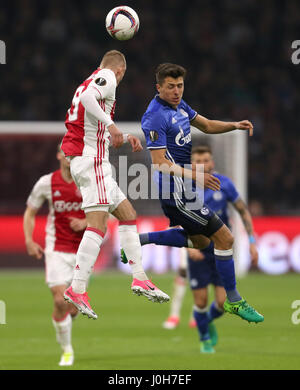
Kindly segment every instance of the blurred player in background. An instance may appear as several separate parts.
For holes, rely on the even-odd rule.
[[[65,292],[64,297],[75,305],[81,312],[96,320],[97,315],[91,308],[86,290],[86,283],[100,250],[107,227],[107,220],[110,212],[119,220],[119,231],[120,243],[128,258],[133,276],[131,288],[134,293],[145,296],[155,302],[164,302],[169,300],[168,295],[159,290],[149,279],[145,273],[142,264],[142,252],[136,225],[136,212],[113,178],[111,165],[109,161],[109,147],[110,141],[115,148],[119,148],[126,140],[131,144],[133,152],[142,150],[140,139],[131,135],[123,135],[113,122],[116,101],[115,96],[116,88],[123,78],[126,70],[126,59],[120,51],[112,50],[105,54],[98,68],[75,91],[71,107],[68,111],[66,119],[67,132],[63,139],[62,150],[70,160],[70,167],[72,176],[83,197],[82,207],[86,215],[88,226],[84,234],[76,256],[76,265],[73,280],[70,287]]]
[[[187,273],[187,269],[194,300],[194,311],[198,312],[199,321],[195,323],[194,319],[190,321],[190,326],[198,326],[201,342],[201,352],[214,352],[213,347],[217,342],[217,333],[213,321],[224,313],[223,308],[226,297],[226,293],[223,287],[221,279],[216,268],[213,250],[202,251],[195,249],[188,249],[182,248],[181,259],[177,276],[174,282],[174,293],[172,298],[170,315],[163,325],[167,329],[173,329],[180,323],[180,312],[185,291]],[[205,188],[204,197],[206,203],[221,219],[229,228],[228,204],[231,203],[240,215],[249,239],[249,247],[252,265],[257,265],[258,259],[258,253],[255,242],[252,219],[247,206],[241,198],[234,185],[229,178],[214,171],[214,162],[211,150],[209,146],[199,146],[192,149],[192,163],[197,164],[203,164],[205,172],[212,174],[220,180],[221,186],[220,191],[213,191]],[[211,283],[214,287],[215,299],[208,310],[208,286]]]
[[[170,226],[182,226],[188,234],[194,248],[200,249],[205,251],[213,248],[216,266],[226,292],[226,299],[224,305],[225,311],[239,316],[249,322],[262,322],[265,318],[260,314],[243,299],[236,288],[236,284],[233,255],[233,237],[229,229],[216,214],[206,204],[202,207],[196,192],[192,190],[187,194],[182,178],[196,181],[196,183],[214,191],[220,191],[220,179],[208,173],[197,175],[197,166],[193,163],[190,170],[184,166],[191,163],[191,150],[192,146],[190,124],[208,134],[220,134],[238,129],[248,131],[251,136],[253,132],[253,125],[247,120],[239,122],[226,122],[208,119],[198,114],[182,99],[184,88],[185,69],[177,64],[163,63],[157,68],[156,77],[158,94],[150,103],[142,119],[142,127],[154,166],[159,172],[159,188],[160,200],[163,211],[170,221]],[[169,179],[170,196],[166,197],[164,193],[164,173]],[[194,202],[201,206],[192,209],[186,204],[190,203],[191,193],[194,193]],[[172,238],[173,230],[165,231]],[[194,313],[198,324],[198,313]]]
[[[84,213],[81,209],[82,197],[71,176],[69,163],[58,146],[57,157],[60,163],[60,169],[52,173],[42,176],[35,185],[28,198],[23,223],[25,239],[28,254],[39,260],[45,255],[46,281],[53,295],[54,305],[52,320],[56,333],[56,338],[63,351],[59,366],[71,366],[74,361],[74,354],[71,341],[72,320],[78,313],[77,309],[65,301],[63,295],[65,290],[70,284],[72,280],[76,258],[76,253],[86,227],[86,221]],[[46,228],[46,245],[45,250],[33,239],[36,214],[46,200],[48,201],[49,211]]]

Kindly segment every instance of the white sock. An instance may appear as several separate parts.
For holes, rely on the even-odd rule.
[[[203,308],[201,308],[196,305],[193,306],[194,311],[201,313],[207,313],[208,311],[208,306],[207,306]]]
[[[82,294],[86,291],[86,287],[88,279],[91,273],[99,253],[101,245],[103,241],[104,234],[100,230],[92,228],[87,228],[83,236],[76,255],[76,264],[74,272],[73,280],[71,285],[74,292],[78,294]]]
[[[171,307],[170,316],[174,316],[179,318],[183,300],[185,294],[186,288],[186,279],[180,276],[177,276],[175,280],[174,286],[174,290],[171,302]]]
[[[60,320],[55,320],[53,317],[52,320],[56,333],[56,337],[57,341],[61,346],[64,352],[72,352],[73,354],[73,349],[71,343],[71,338],[72,322],[71,315],[68,313],[66,317],[64,319]]]
[[[125,224],[122,221],[119,226],[119,232],[120,244],[125,253],[128,260],[129,265],[131,269],[133,277],[139,280],[149,280],[143,268],[142,263],[142,251],[138,233],[137,230],[136,224],[130,223],[132,224]]]

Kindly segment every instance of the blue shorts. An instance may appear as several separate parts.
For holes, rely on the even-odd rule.
[[[180,225],[190,236],[195,235],[201,234],[207,237],[209,237],[222,227],[224,224],[217,214],[211,210],[205,203],[201,209],[191,210],[186,206],[187,201],[185,198],[175,199],[172,193],[170,199],[160,199],[160,202],[165,215],[169,218],[170,222],[170,227]]]
[[[212,252],[206,253],[203,251],[204,256],[205,256],[204,260],[195,261],[188,257],[188,275],[191,289],[193,290],[206,287],[210,284],[213,284],[215,286],[223,286],[222,282],[216,267],[214,255]]]

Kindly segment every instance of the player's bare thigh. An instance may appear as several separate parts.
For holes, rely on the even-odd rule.
[[[225,224],[218,230],[209,238],[201,234],[189,236],[189,238],[192,242],[193,243],[193,247],[201,250],[208,246],[211,239],[214,243],[214,246],[216,249],[223,250],[231,249],[233,245],[233,236],[231,232]]]
[[[122,201],[118,206],[112,213],[112,215],[118,219],[120,221],[131,221],[135,220],[137,216],[136,212],[131,203],[128,199],[126,199]]]
[[[192,242],[193,243],[193,247],[200,250],[205,248],[209,246],[210,242],[210,239],[203,235],[199,234],[197,235],[195,235],[189,236],[189,238]]]
[[[221,228],[214,233],[210,238],[214,243],[215,250],[216,249],[223,250],[227,250],[232,248],[234,240],[233,236],[229,228],[224,224]]]
[[[99,230],[105,234],[107,229],[107,223],[109,215],[109,213],[105,211],[95,211],[87,212],[85,211],[87,222],[87,227],[91,227]]]

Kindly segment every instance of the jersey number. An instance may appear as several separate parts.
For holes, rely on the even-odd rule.
[[[71,107],[68,111],[69,117],[69,121],[73,121],[77,120],[78,116],[78,111],[80,100],[80,96],[83,91],[85,87],[86,86],[79,86],[76,91],[73,98]],[[72,114],[71,112],[72,109]]]

